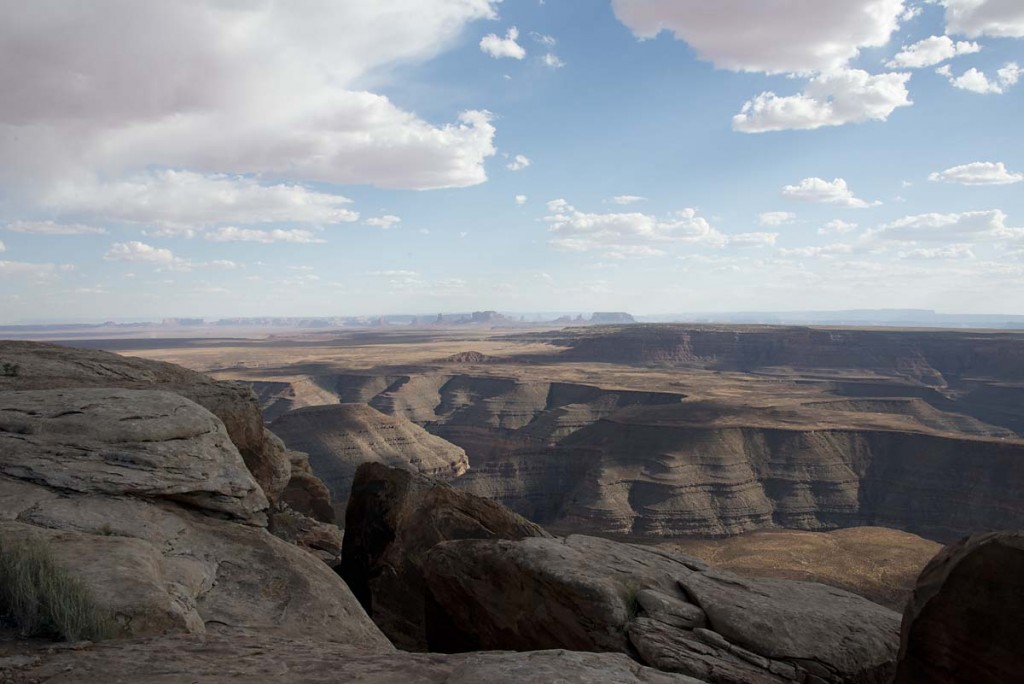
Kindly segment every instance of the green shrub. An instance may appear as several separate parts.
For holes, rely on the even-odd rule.
[[[115,622],[111,614],[97,605],[88,587],[57,564],[45,542],[38,540],[14,540],[0,536],[0,618],[19,630],[25,636],[45,636],[73,641],[109,638],[115,633]]]

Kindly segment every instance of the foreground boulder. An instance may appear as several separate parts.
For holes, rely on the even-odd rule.
[[[365,463],[356,470],[346,516],[341,574],[375,622],[398,647],[410,650],[424,650],[427,644],[424,628],[424,590],[421,567],[428,551],[440,541],[464,539],[517,539],[549,536],[541,528],[494,502],[460,491],[419,474],[377,463]]]
[[[75,388],[0,392],[0,536],[6,542],[47,549],[58,565],[87,586],[97,606],[111,613],[120,636],[148,636],[175,633],[203,634],[210,624],[260,630],[283,636],[324,636],[374,652],[388,652],[392,648],[336,574],[310,554],[270,534],[266,528],[267,499],[232,442],[223,423],[205,408],[175,392],[147,390]]]
[[[973,684],[998,684],[1020,680],[1024,671],[1024,542],[1024,530],[976,535],[946,547],[924,568],[903,618],[897,684],[924,682],[939,684],[969,682]]]
[[[898,644],[899,614],[848,592],[818,584],[781,580],[746,579],[711,568],[699,560],[642,547],[583,536],[571,536],[565,539],[531,538],[518,541],[451,541],[438,544],[427,554],[422,570],[428,594],[426,622],[427,639],[432,649],[451,651],[505,648],[524,650],[551,648],[636,653],[641,662],[665,670],[723,683],[835,682],[888,683],[894,670]]]

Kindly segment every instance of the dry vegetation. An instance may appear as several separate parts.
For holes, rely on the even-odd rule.
[[[45,543],[37,539],[16,539],[0,536],[0,615],[5,622],[16,629],[24,636],[42,636],[72,641],[105,639],[113,635],[116,629],[114,619],[105,609],[97,605],[88,587],[57,564]]]

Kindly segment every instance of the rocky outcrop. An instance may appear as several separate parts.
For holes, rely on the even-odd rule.
[[[342,520],[356,468],[364,462],[379,462],[420,472],[442,479],[452,479],[466,472],[469,464],[464,450],[431,434],[419,426],[406,420],[386,415],[364,404],[341,404],[300,409],[284,414],[272,423],[272,428],[292,449],[307,453],[312,471],[330,490],[339,524]]]
[[[844,591],[818,584],[780,580],[748,580],[711,568],[695,559],[631,545],[575,535],[564,539],[530,538],[517,541],[452,541],[439,544],[428,553],[422,570],[428,592],[427,637],[432,648],[449,651],[495,648],[532,649],[562,647],[578,650],[635,652],[643,663],[713,682],[888,682],[895,664],[899,624],[899,614]]]
[[[364,463],[356,472],[347,511],[341,574],[377,625],[402,649],[423,650],[427,644],[424,628],[424,595],[422,565],[427,552],[439,542],[457,539],[516,539],[548,536],[542,529],[494,502],[462,492],[418,474],[376,463]]]
[[[16,348],[19,374],[0,385],[0,537],[48,548],[59,565],[86,584],[98,603],[113,614],[121,636],[147,636],[174,633],[203,634],[211,624],[297,637],[330,634],[339,641],[383,653],[392,648],[334,572],[307,552],[272,535],[266,527],[290,509],[280,502],[272,505],[234,442],[263,439],[261,448],[289,462],[282,444],[265,433],[260,418],[235,385],[223,387],[199,375],[198,387],[187,384],[192,375],[182,369],[40,345],[38,359],[29,344],[3,345],[0,352]],[[338,529],[294,513],[310,546],[336,557],[341,543]],[[227,424],[188,395],[203,397],[234,422]],[[68,387],[59,387],[58,369],[66,372]]]
[[[232,444],[221,421],[200,406],[170,392],[111,389],[8,391],[0,394],[0,474],[43,485],[51,489],[82,494],[121,495],[172,500],[251,524],[265,524],[268,502]]]
[[[18,373],[0,376],[0,391],[66,388],[109,388],[165,390],[184,396],[210,411],[222,422],[230,438],[268,499],[273,503],[287,484],[290,474],[288,459],[283,446],[264,426],[257,397],[246,384],[216,381],[205,375],[167,363],[127,357],[100,351],[76,349],[34,342],[2,341],[0,345],[0,361],[17,366]]]
[[[0,661],[0,681],[12,684],[33,684],[43,681],[54,684],[109,681],[139,684],[221,684],[225,682],[295,684],[337,684],[341,682],[365,682],[383,684],[551,684],[701,684],[697,680],[644,667],[624,655],[608,653],[578,653],[560,650],[525,653],[494,652],[452,655],[404,653],[375,654],[329,641],[275,637],[257,633],[211,634],[201,640],[175,637],[133,642],[110,643],[56,652],[44,650]]]
[[[970,682],[974,684],[996,684],[1020,680],[1024,667],[1024,630],[1020,624],[1024,610],[1024,531],[1008,531],[973,536],[946,547],[928,565],[921,574],[914,595],[903,616],[897,684],[924,682],[939,684]]]

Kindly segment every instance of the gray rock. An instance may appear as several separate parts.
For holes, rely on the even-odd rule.
[[[0,393],[0,470],[1,474],[43,484],[55,490],[171,499],[253,524],[264,524],[268,502],[228,436],[223,424],[209,411],[179,395],[160,391],[105,389],[68,389],[7,392]]]
[[[652,589],[645,589],[638,592],[637,601],[645,616],[679,628],[690,629],[703,626],[706,622],[706,617],[703,611],[698,607],[680,599]]]
[[[430,596],[427,605],[427,637],[432,647],[452,651],[507,648],[522,650],[563,647],[577,650],[637,652],[644,663],[704,678],[714,682],[780,681],[790,672],[783,666],[771,672],[771,662],[804,659],[822,664],[830,682],[881,682],[892,673],[896,655],[898,614],[845,591],[810,583],[775,580],[745,580],[688,558],[644,547],[575,535],[562,539],[531,538],[518,541],[452,541],[439,544],[428,553],[422,570]],[[686,629],[648,615],[640,599],[651,605],[695,603],[707,616],[707,628]]]

